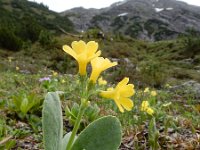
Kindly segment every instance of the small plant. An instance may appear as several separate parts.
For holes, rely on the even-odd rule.
[[[1,117],[0,120],[0,149],[10,149],[14,147],[16,143],[17,142],[13,139],[11,138],[16,134],[11,132],[13,132],[11,128],[8,126],[7,126],[5,118]],[[10,134],[12,135],[9,135]]]
[[[81,130],[85,128],[87,126],[92,122],[98,118],[98,114],[100,110],[100,108],[96,105],[98,104],[94,104],[94,106],[90,105],[86,108],[85,113],[81,121],[79,129]],[[79,104],[75,103],[74,103],[72,107],[71,108],[70,110],[67,105],[65,109],[65,114],[66,116],[69,120],[70,125],[74,126],[78,115],[79,109],[80,108]]]
[[[45,92],[51,92],[56,91],[57,87],[58,81],[56,78],[52,77],[53,78],[47,77],[42,77],[44,78],[40,78],[39,81],[40,82],[42,87],[47,91]],[[58,76],[54,74],[57,74],[55,73],[54,73],[53,76]]]
[[[133,107],[133,101],[129,98],[135,93],[133,84],[128,84],[129,80],[128,78],[125,78],[121,81],[113,88],[109,88],[105,91],[100,88],[104,86],[97,86],[97,81],[101,73],[105,70],[118,64],[115,62],[111,62],[108,58],[99,57],[102,51],[97,51],[98,47],[97,43],[93,41],[86,43],[82,41],[76,41],[72,43],[72,48],[67,45],[63,46],[63,50],[70,55],[75,58],[79,65],[79,84],[80,90],[76,91],[80,98],[80,105],[76,104],[69,111],[68,107],[66,112],[72,121],[73,119],[74,127],[72,132],[68,133],[63,137],[63,126],[62,111],[61,106],[60,99],[57,93],[48,93],[45,99],[43,109],[42,119],[43,125],[44,140],[45,150],[81,150],[85,149],[90,150],[117,150],[121,142],[121,126],[119,121],[116,117],[112,116],[108,116],[102,117],[90,123],[78,136],[76,132],[80,129],[80,125],[83,120],[85,113],[91,120],[95,119],[98,111],[91,109],[96,107],[94,106],[90,107],[90,101],[93,95],[99,94],[105,98],[114,100],[120,112],[124,112],[126,110],[131,111]],[[91,63],[92,71],[90,76],[88,79],[86,69],[88,63]]]
[[[148,140],[151,148],[153,150],[158,150],[160,147],[159,142],[158,144],[159,132],[156,127],[156,123],[155,118],[152,118],[149,124],[148,130],[149,130]]]
[[[148,60],[150,61],[145,61],[140,64],[139,65],[139,72],[140,70],[139,74],[141,75],[142,79],[143,82],[149,85],[156,87],[161,87],[166,81],[169,73],[166,72],[167,66],[163,64],[162,63],[162,62],[152,59]]]
[[[185,36],[183,42],[183,43],[185,46],[185,55],[192,57],[196,55],[199,51],[200,49],[200,45],[199,47],[200,43],[200,41],[199,34],[200,36],[199,32],[198,32],[193,29],[188,29],[188,35]]]
[[[9,29],[4,27],[3,29],[0,25],[0,47],[8,49],[13,51],[17,51],[20,50],[23,44],[22,40],[13,33],[15,32]]]
[[[38,41],[39,41],[39,42],[43,47],[48,46],[51,44],[52,40],[52,35],[50,34],[51,33],[45,30],[41,30],[40,33]]]
[[[13,96],[12,97],[9,101],[8,99],[8,108],[11,112],[15,112],[20,119],[24,119],[29,116],[26,115],[28,114],[32,114],[36,112],[41,109],[42,102],[43,102],[41,98],[38,97],[36,93],[28,93],[28,94],[24,92],[22,92],[18,94]]]

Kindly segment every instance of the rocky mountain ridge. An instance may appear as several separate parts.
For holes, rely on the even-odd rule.
[[[98,28],[105,32],[110,32],[120,34],[128,35],[132,37],[147,40],[154,41],[166,39],[171,39],[176,37],[181,34],[186,32],[188,29],[192,29],[200,31],[200,7],[196,6],[190,5],[181,1],[171,0],[123,0],[125,1],[114,3],[110,7],[99,9],[93,9],[75,8],[61,13],[61,15],[66,16],[73,22],[76,30],[79,31],[84,31],[90,28]]]

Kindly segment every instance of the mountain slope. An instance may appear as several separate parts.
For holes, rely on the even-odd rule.
[[[24,21],[28,18],[33,21],[34,21],[41,26],[48,29],[58,31],[57,26],[60,26],[66,30],[69,31],[73,29],[73,25],[70,20],[66,17],[62,17],[55,12],[49,10],[47,6],[43,5],[42,3],[40,4],[33,2],[32,2],[25,0],[0,0],[0,22],[6,22],[10,23],[11,21],[14,23],[19,24]]]
[[[66,11],[61,14],[68,16],[71,21],[75,24],[76,29],[80,31],[95,27],[99,28],[105,32],[121,33],[136,38],[148,40],[157,40],[170,39],[175,37],[182,33],[185,33],[185,31],[192,28],[198,31],[200,30],[200,7],[189,5],[185,3],[180,1],[170,0],[123,0],[125,1],[115,3],[109,7],[100,10],[96,9],[93,10],[92,13],[90,11],[92,10],[83,9],[82,7],[82,11],[78,8]],[[88,18],[83,20],[76,18],[82,18],[82,16],[86,16]],[[93,15],[84,15],[86,14],[92,14]]]
[[[18,49],[20,48],[22,44],[21,43],[28,41],[34,42],[38,40],[41,31],[47,31],[51,33],[55,33],[57,34],[61,32],[59,28],[61,28],[65,30],[65,31],[72,32],[73,30],[73,25],[71,21],[66,17],[61,17],[58,13],[51,11],[47,7],[42,4],[38,4],[34,2],[30,2],[26,0],[0,0],[0,47],[6,48],[9,49]]]

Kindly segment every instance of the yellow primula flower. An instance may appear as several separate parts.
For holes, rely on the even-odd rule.
[[[155,91],[151,91],[151,96],[156,96],[157,94],[157,92]]]
[[[120,111],[120,112],[124,112],[124,108],[125,109],[129,111],[133,108],[133,101],[129,98],[135,93],[134,89],[134,85],[132,84],[126,84],[129,82],[129,78],[124,78],[123,80],[119,82],[115,88],[110,88],[106,90],[108,91],[102,91],[100,94],[102,97],[110,99],[113,99],[118,107]]]
[[[63,78],[61,81],[61,83],[65,83],[66,82]]]
[[[106,79],[105,81],[101,76],[98,80],[99,85],[106,85],[107,83]]]
[[[147,101],[143,101],[141,105],[141,111],[145,111],[146,112],[150,115],[151,115],[155,112],[154,111],[150,106],[149,108],[149,102]]]
[[[144,91],[144,93],[148,93],[149,92],[149,88],[147,86]]]
[[[167,88],[171,88],[170,84],[166,84],[165,87]]]
[[[147,110],[149,106],[149,102],[147,101],[143,101],[141,105],[141,111],[146,111]]]
[[[101,55],[101,51],[97,51],[98,47],[98,43],[94,42],[96,41],[91,41],[86,44],[84,41],[73,41],[71,47],[70,47],[66,45],[63,46],[63,50],[74,58],[78,62],[79,66],[79,74],[81,75],[85,75],[86,73],[87,64],[93,59]]]
[[[8,61],[11,62],[12,62],[13,58],[14,57],[8,57]]]
[[[20,69],[17,65],[16,67],[16,71],[18,71]]]
[[[153,115],[154,111],[153,109],[149,107],[149,109],[148,107],[146,111],[149,115]]]
[[[109,68],[117,65],[117,62],[112,62],[107,58],[99,57],[94,58],[91,62],[92,70],[92,72],[90,77],[90,81],[92,81],[94,83],[96,83],[96,81],[98,78],[101,72]]]
[[[53,76],[57,76],[59,74],[55,71],[52,71]]]

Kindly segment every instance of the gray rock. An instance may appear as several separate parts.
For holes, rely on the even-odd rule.
[[[182,63],[188,64],[192,64],[194,61],[194,59],[190,58],[186,59],[181,60]]]
[[[174,86],[170,88],[170,92],[171,91],[175,92],[180,91],[185,94],[189,94],[195,96],[193,97],[199,99],[200,97],[200,83],[196,81],[190,80],[192,81],[188,81],[180,85]],[[200,100],[198,100],[199,101],[200,103]]]
[[[87,30],[88,28],[95,27],[101,28],[102,31],[107,32],[122,33],[130,36],[136,38],[148,40],[153,41],[157,40],[170,39],[177,37],[180,33],[184,33],[188,28],[192,28],[200,32],[200,7],[196,6],[189,5],[185,2],[173,0],[123,0],[125,1],[115,3],[109,7],[101,9],[93,9],[75,8],[61,13],[64,17],[66,14],[73,23],[78,31]]]
[[[199,74],[200,72],[200,66],[195,66],[194,68]]]

